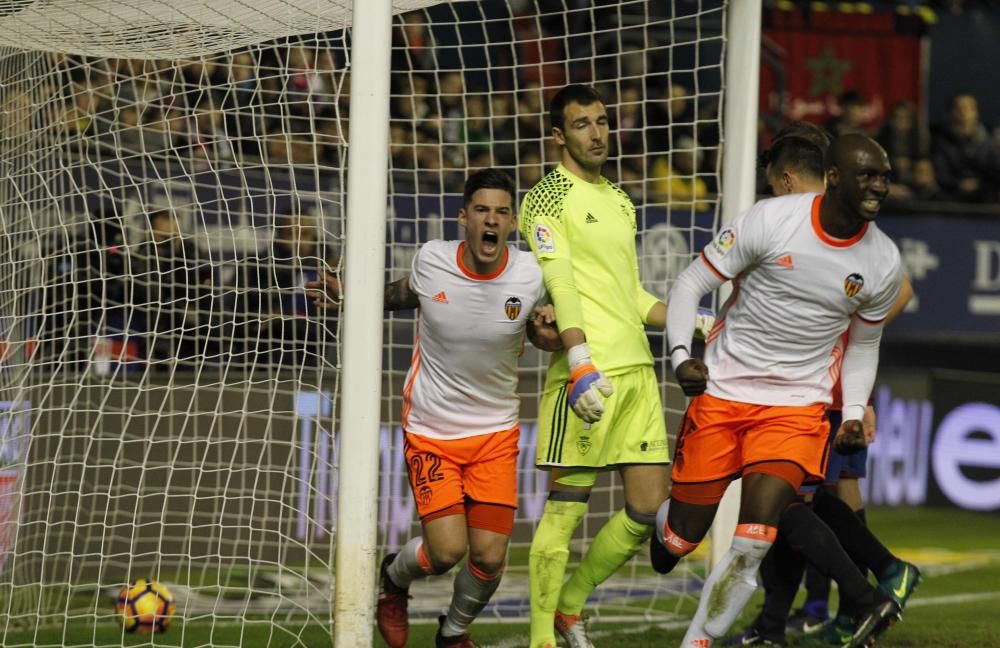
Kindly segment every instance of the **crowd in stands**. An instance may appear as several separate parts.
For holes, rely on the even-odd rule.
[[[127,220],[115,209],[91,215],[94,226],[52,255],[46,272],[51,279],[42,298],[46,306],[37,327],[40,365],[51,369],[57,366],[81,368],[94,361],[94,344],[118,361],[147,363],[156,371],[168,372],[224,365],[233,370],[311,368],[335,362],[336,312],[316,308],[304,285],[336,267],[337,261],[327,254],[315,217],[297,213],[275,215],[274,230],[266,245],[231,260],[195,245],[190,226],[186,229],[171,209],[160,209],[141,219],[148,229],[131,242]]]
[[[611,53],[612,70],[588,62],[565,65],[564,39],[548,37],[546,20],[512,21],[519,66],[500,67],[491,78],[441,66],[432,36],[419,11],[400,17],[394,36],[390,137],[390,192],[396,195],[459,194],[468,169],[493,166],[510,169],[524,192],[558,159],[543,109],[547,95],[568,81],[593,82],[608,100],[617,163],[605,167],[638,204],[711,214],[717,205],[720,139],[719,92],[692,93],[692,76],[656,74],[668,49],[654,44]],[[201,58],[173,62],[57,56],[59,117],[55,123],[73,151],[91,161],[109,160],[146,167],[178,168],[173,177],[237,167],[241,173],[314,173],[327,188],[337,188],[346,159],[351,77],[345,66],[344,43],[321,36]],[[226,261],[227,271],[205,251],[194,249],[172,210],[151,210],[145,220],[149,238],[110,260],[128,264],[130,279],[108,289],[109,259],[93,259],[93,246],[71,247],[52,258],[75,273],[74,285],[91,285],[107,304],[118,304],[115,328],[143,332],[143,355],[152,360],[191,362],[196,358],[242,358],[248,363],[294,366],[293,353],[321,362],[335,326],[313,312],[301,286],[337,261],[319,247],[318,222],[300,212],[274,216],[272,241]],[[955,96],[948,121],[925,129],[914,105],[904,102],[892,106],[885,123],[874,128],[862,122],[865,97],[852,91],[841,96],[841,113],[827,127],[835,134],[860,131],[878,138],[893,161],[894,198],[991,204],[1000,197],[1000,151],[997,138],[981,120],[973,93]],[[67,306],[65,318],[47,329],[56,337],[90,338],[72,326],[92,327],[87,313],[106,318],[97,302]],[[113,226],[97,243],[97,250],[110,250],[115,233]],[[57,304],[80,298],[67,292],[49,295]]]
[[[848,133],[861,133],[874,137],[888,152],[893,169],[891,196],[898,199],[988,204],[1000,201],[1000,130],[992,132],[981,120],[976,95],[962,92],[952,97],[947,120],[928,129],[923,126],[916,108],[911,102],[898,102],[889,108],[887,119],[875,128],[866,127],[863,121],[865,98],[859,92],[847,91],[840,98],[841,114],[826,125],[833,135]]]

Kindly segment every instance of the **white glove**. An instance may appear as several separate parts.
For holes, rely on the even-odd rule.
[[[710,309],[699,307],[696,314],[695,331],[695,337],[699,339],[707,339],[711,331],[715,324],[716,319],[714,314]]]
[[[603,398],[610,397],[613,393],[613,387],[607,379],[592,363],[588,345],[584,342],[569,349],[568,356],[570,375],[568,386],[568,403],[579,418],[588,423],[594,423],[600,420],[604,412]]]

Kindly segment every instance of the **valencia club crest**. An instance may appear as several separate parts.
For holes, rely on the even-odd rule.
[[[509,297],[505,303],[505,312],[509,320],[516,320],[522,309],[522,303],[520,299],[516,297]]]
[[[864,279],[862,275],[858,273],[851,273],[844,281],[844,291],[848,298],[852,298],[860,292],[864,285]]]

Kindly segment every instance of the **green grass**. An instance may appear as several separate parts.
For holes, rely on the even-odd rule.
[[[1000,617],[997,613],[1000,595],[1000,517],[945,509],[913,509],[872,509],[868,517],[873,530],[895,553],[920,565],[924,570],[925,577],[900,623],[879,640],[879,647],[962,648],[1000,647]],[[678,645],[683,637],[685,627],[642,627],[635,624],[603,624],[598,621],[590,625],[596,645],[640,648]],[[527,645],[527,625],[499,625],[477,624],[474,631],[475,640],[483,645],[502,644],[506,648]],[[410,645],[417,646],[433,645],[434,626],[413,626]],[[733,632],[751,622],[759,607],[762,596],[758,592],[734,627]],[[681,613],[691,617],[696,604],[692,601],[681,603]],[[376,646],[385,646],[377,639]]]
[[[874,530],[897,554],[922,566],[925,577],[900,623],[879,641],[879,648],[906,647],[975,648],[1000,646],[1000,621],[996,612],[1000,597],[1000,516],[939,509],[874,509],[868,515]],[[302,646],[319,648],[331,646],[330,629],[293,617],[279,622],[252,618],[215,625],[207,618],[177,620],[168,633],[158,636],[124,635],[110,618],[79,617],[57,627],[30,633],[9,630],[0,636],[0,644],[6,647],[31,646],[91,646],[95,645],[212,647],[237,646],[279,648]],[[675,623],[658,625],[635,623],[627,624],[591,623],[597,646],[655,647],[679,645],[686,620],[693,613],[694,599],[679,603],[682,617]],[[481,646],[527,647],[527,624],[501,624],[484,621],[474,625],[474,637]],[[411,629],[411,646],[431,646],[436,625],[416,624]],[[756,613],[761,597],[757,595],[733,630],[743,627]],[[661,609],[672,610],[679,604],[673,599],[661,601]],[[385,646],[377,636],[375,646]]]

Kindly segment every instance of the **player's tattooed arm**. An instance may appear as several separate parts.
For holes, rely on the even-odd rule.
[[[384,294],[384,309],[389,311],[415,308],[419,306],[419,296],[410,288],[409,274],[396,281],[386,284]]]
[[[339,308],[343,295],[342,286],[338,278],[323,271],[321,278],[306,283],[307,291],[311,296],[318,307],[324,309]],[[386,284],[384,292],[384,310],[398,310],[416,308],[419,304],[419,296],[411,290],[409,282],[409,274],[396,281]]]

